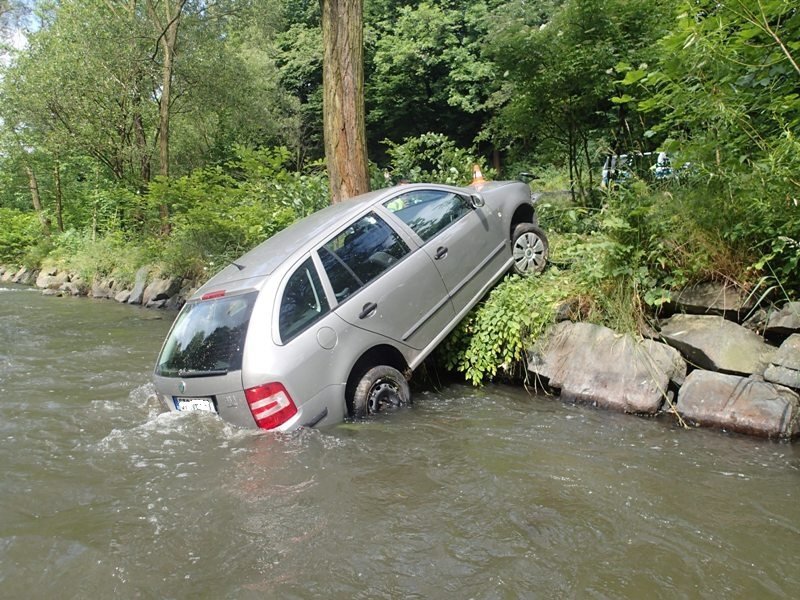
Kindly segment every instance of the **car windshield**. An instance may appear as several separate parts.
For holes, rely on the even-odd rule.
[[[213,299],[187,304],[179,315],[170,333],[158,360],[156,371],[157,375],[185,377],[219,375],[241,369],[243,348],[248,324],[257,292]]]

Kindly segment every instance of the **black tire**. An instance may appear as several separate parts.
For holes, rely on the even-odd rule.
[[[411,396],[408,383],[402,373],[390,366],[380,365],[370,369],[360,379],[354,393],[352,405],[352,418],[361,419],[371,414],[375,414],[386,408],[404,406],[411,403]]]
[[[512,255],[514,259],[512,269],[515,274],[526,275],[541,272],[546,266],[549,250],[549,245],[546,235],[539,227],[529,223],[521,223],[515,227],[512,237]]]

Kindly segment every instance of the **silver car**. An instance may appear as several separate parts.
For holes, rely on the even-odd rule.
[[[489,182],[466,188],[429,184],[404,185],[372,192],[326,208],[299,221],[269,239],[215,275],[190,298],[174,322],[158,358],[154,375],[156,391],[170,411],[210,410],[235,425],[283,431],[335,423],[347,417],[356,418],[411,402],[408,381],[414,371],[498,279],[511,269],[519,273],[538,272],[544,267],[548,249],[546,235],[538,228],[530,189],[524,182]]]

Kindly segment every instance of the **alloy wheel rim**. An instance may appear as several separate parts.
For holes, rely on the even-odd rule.
[[[514,244],[513,253],[513,259],[518,270],[522,272],[539,271],[544,265],[545,246],[541,238],[533,232],[527,232],[518,237]]]

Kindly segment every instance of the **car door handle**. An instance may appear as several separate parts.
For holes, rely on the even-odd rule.
[[[440,246],[437,250],[434,257],[437,260],[444,258],[447,254],[448,252],[448,248],[446,247]]]
[[[377,308],[377,304],[372,302],[367,302],[369,303],[364,304],[358,318],[363,319],[370,317],[374,314]]]

